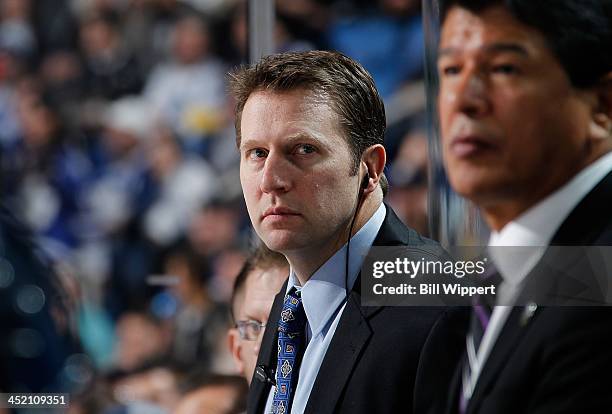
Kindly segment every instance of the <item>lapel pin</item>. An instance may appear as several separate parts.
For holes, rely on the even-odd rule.
[[[528,303],[523,312],[520,321],[520,325],[523,327],[527,325],[533,316],[536,311],[538,307],[536,303],[532,302]]]

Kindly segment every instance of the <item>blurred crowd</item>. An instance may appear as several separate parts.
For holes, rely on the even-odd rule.
[[[234,284],[254,239],[243,202],[238,175],[239,157],[235,147],[233,104],[226,93],[226,71],[247,61],[247,4],[240,0],[0,0],[0,196],[3,204],[34,232],[37,243],[52,262],[67,292],[80,349],[71,360],[76,371],[73,413],[172,412],[190,391],[206,389],[211,400],[237,401],[218,412],[239,412],[246,392],[227,343],[227,333],[233,324],[229,304]],[[386,141],[391,189],[388,200],[406,223],[422,233],[427,233],[427,139],[424,130],[423,52],[424,44],[419,2],[415,0],[277,0],[275,39],[278,51],[335,49],[357,59],[372,73],[387,106],[389,126]],[[27,379],[16,388],[34,389]]]

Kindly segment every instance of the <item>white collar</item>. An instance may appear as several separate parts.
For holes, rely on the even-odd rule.
[[[301,294],[309,326],[313,337],[323,330],[336,312],[345,298],[345,261],[346,243],[318,269],[304,285],[301,289]],[[386,216],[386,208],[382,202],[376,211],[365,224],[351,239],[349,261],[348,289],[351,289],[358,275],[363,261],[373,243]],[[300,287],[299,280],[291,268],[287,289],[287,293],[294,286]]]
[[[492,232],[489,241],[489,246],[534,246],[545,247],[550,243],[554,235],[563,222],[578,204],[612,169],[612,152],[609,152],[582,170],[563,186],[529,209],[514,220],[505,225],[499,232]],[[544,253],[544,248],[531,250],[528,258],[523,251],[521,260],[517,260],[514,255],[510,255],[491,252],[492,257],[504,281],[516,286],[522,281]]]

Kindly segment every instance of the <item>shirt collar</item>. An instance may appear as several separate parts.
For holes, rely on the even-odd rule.
[[[345,298],[345,265],[346,243],[318,269],[304,285],[301,289],[301,296],[310,329],[314,338],[327,326]],[[373,215],[366,223],[350,240],[348,289],[351,290],[359,273],[362,263],[377,235],[386,215],[386,207],[382,203]],[[287,287],[287,292],[294,286],[299,288],[300,284],[294,271],[291,269]]]
[[[502,228],[500,232],[492,232],[489,241],[489,246],[531,246],[543,248],[520,251],[521,259],[517,260],[515,255],[492,251],[491,255],[500,273],[507,282],[515,285],[519,284],[543,255],[545,246],[549,244],[555,233],[570,213],[587,194],[612,170],[612,151],[585,168],[559,189],[532,207]]]

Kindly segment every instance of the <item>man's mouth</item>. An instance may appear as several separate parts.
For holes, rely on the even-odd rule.
[[[271,207],[265,210],[265,211],[262,215],[262,221],[266,219],[280,219],[293,217],[301,215],[297,211],[287,207],[281,206],[277,206],[275,207]]]
[[[466,135],[458,135],[452,139],[449,146],[450,148],[450,153],[454,156],[460,158],[467,158],[477,156],[495,149],[496,145],[489,139],[476,135]]]

